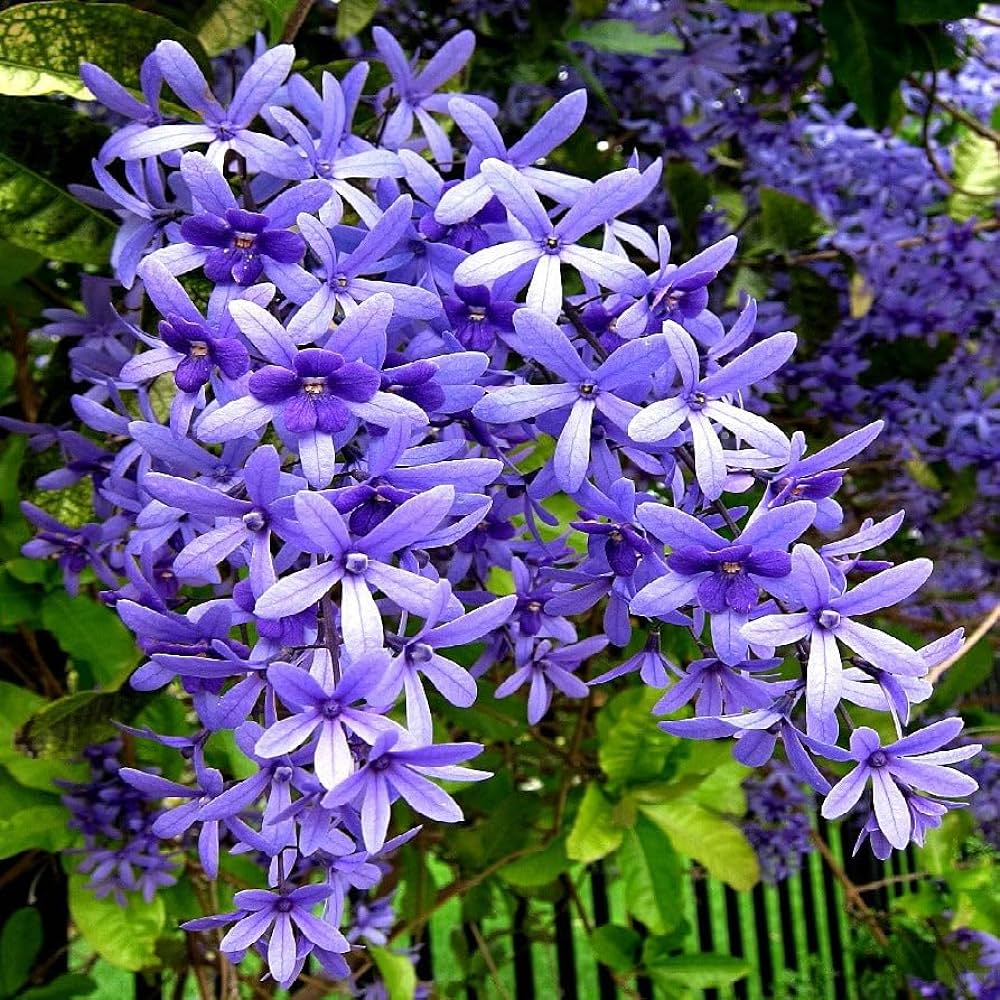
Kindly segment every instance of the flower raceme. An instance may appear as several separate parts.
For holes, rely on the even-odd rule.
[[[787,331],[753,341],[753,302],[723,336],[708,291],[736,247],[731,238],[678,265],[664,229],[654,238],[626,218],[658,182],[662,164],[630,165],[593,183],[535,165],[580,123],[586,97],[572,93],[509,145],[496,127],[492,101],[438,91],[471,57],[473,36],[460,33],[422,67],[412,64],[387,32],[376,28],[376,46],[394,82],[375,98],[377,128],[354,125],[368,68],[361,62],[340,81],[326,73],[319,90],[294,73],[288,45],[259,54],[224,107],[177,42],[162,42],[144,73],[151,91],[101,153],[94,173],[135,246],[116,254],[116,279],[149,300],[149,324],[94,300],[95,316],[72,323],[74,376],[86,386],[73,408],[98,444],[64,428],[32,429],[39,443],[60,446],[67,468],[45,476],[44,489],[91,479],[103,522],[74,530],[29,505],[38,532],[25,554],[60,559],[69,587],[92,571],[148,657],[131,682],[144,691],[173,684],[190,702],[200,727],[189,737],[156,737],[195,763],[186,785],[126,768],[121,777],[141,794],[181,800],[152,827],[171,840],[196,836],[204,871],[217,872],[220,849],[259,856],[267,888],[237,893],[234,912],[191,922],[190,928],[228,926],[220,947],[234,962],[255,948],[279,984],[290,984],[310,954],[333,976],[346,976],[345,890],[375,885],[386,856],[415,831],[389,837],[395,801],[439,823],[462,820],[461,795],[438,784],[486,780],[489,771],[461,766],[482,751],[477,742],[446,743],[425,681],[458,710],[472,705],[487,671],[500,699],[526,688],[526,720],[534,725],[564,700],[623,675],[662,690],[660,713],[693,702],[695,718],[663,725],[694,738],[733,737],[738,758],[759,767],[782,747],[794,777],[826,795],[829,815],[860,801],[870,776],[874,849],[918,839],[973,783],[942,766],[969,753],[942,749],[961,727],[949,721],[881,748],[863,728],[841,749],[840,700],[889,711],[898,727],[931,691],[922,675],[950,653],[940,642],[919,651],[857,619],[907,599],[931,573],[926,559],[895,566],[859,558],[898,531],[901,515],[832,540],[844,516],[834,497],[849,473],[843,465],[877,435],[875,424],[806,457],[805,441],[755,412],[755,388],[790,359],[797,339]],[[205,742],[230,730],[249,775],[236,780],[204,764]],[[672,665],[659,653],[661,628],[688,630],[704,650],[695,663]],[[201,122],[178,122],[154,103],[159,75]],[[461,177],[441,117],[451,116],[467,149]],[[89,67],[96,94],[125,107],[114,82]],[[833,788],[820,768],[850,760],[858,768]],[[165,177],[178,214],[160,227]],[[209,283],[204,309],[191,300],[192,274]],[[603,634],[579,634],[594,608],[603,614]],[[548,501],[558,495],[577,512],[560,522]],[[482,643],[475,668],[451,650]],[[491,592],[497,569],[511,580],[506,597]],[[777,648],[788,650],[796,669],[778,674]],[[631,258],[629,246],[655,259],[645,267]],[[640,653],[622,652],[638,629]]]

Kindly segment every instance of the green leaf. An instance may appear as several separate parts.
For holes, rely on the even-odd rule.
[[[105,263],[114,229],[110,221],[10,156],[0,152],[0,237],[22,248],[38,252],[53,260],[100,265]]]
[[[404,851],[400,856],[402,870],[401,874],[404,888],[400,905],[400,918],[407,920],[413,920],[432,910],[435,896],[438,888],[429,861],[431,857],[428,853],[419,851]]]
[[[164,18],[139,10],[127,4],[105,3],[83,3],[76,0],[47,0],[17,5],[0,14],[0,93],[21,96],[62,93],[81,99],[94,99],[79,77],[79,64],[84,61],[97,64],[126,86],[138,88],[140,63],[162,39],[175,39],[186,47],[205,70],[209,69],[207,57],[195,37]]]
[[[281,40],[288,18],[296,6],[296,0],[211,0],[202,6],[195,20],[194,31],[203,49],[211,56],[216,56],[229,49],[238,47],[249,40],[256,31],[266,26],[270,42],[275,45]]]
[[[31,621],[38,610],[39,591],[36,587],[22,583],[13,576],[5,566],[0,571],[0,627],[9,627],[18,623]]]
[[[679,741],[658,728],[651,709],[662,693],[644,687],[637,687],[618,694],[601,710],[597,718],[597,729],[599,742],[598,759],[601,768],[611,781],[629,785],[651,780],[663,774],[670,751],[678,746]]]
[[[51,793],[54,789],[53,781],[60,778],[71,780],[83,777],[86,769],[82,766],[68,766],[65,761],[32,759],[20,751],[15,744],[15,732],[36,712],[41,710],[47,704],[46,700],[24,688],[0,681],[0,763],[19,784],[29,788]]]
[[[18,1000],[67,1000],[92,994],[97,989],[98,983],[88,976],[80,973],[68,973],[47,984],[32,988],[18,995]]]
[[[672,996],[678,995],[677,991],[699,990],[723,987],[747,976],[751,966],[743,959],[712,953],[676,955],[656,955],[655,944],[652,938],[643,959],[646,971],[657,987]]]
[[[48,703],[36,713],[16,732],[15,745],[24,752],[34,757],[64,759],[78,755],[86,746],[109,739],[115,735],[114,722],[129,722],[154,695],[150,692],[135,691],[128,686],[118,690],[101,692],[89,691],[72,694]]]
[[[941,21],[949,21],[974,16],[980,5],[980,0],[896,0],[896,12],[898,21],[907,24],[920,24]]]
[[[765,245],[770,249],[784,252],[803,248],[811,244],[824,230],[822,218],[810,204],[794,196],[769,187],[762,187],[760,191],[761,225]]]
[[[624,830],[614,825],[613,806],[597,784],[591,783],[586,788],[572,828],[566,840],[566,854],[570,859],[590,863],[606,856],[619,847],[623,840]]]
[[[127,907],[121,908],[113,898],[98,899],[86,885],[86,877],[75,873],[69,876],[69,906],[71,919],[89,946],[112,965],[133,972],[157,966],[156,942],[165,926],[165,905],[158,894],[148,904],[138,894],[129,894]]]
[[[825,0],[820,9],[820,19],[827,33],[830,67],[836,80],[845,88],[867,124],[880,128],[889,120],[897,85],[908,70],[908,46],[899,44],[899,31],[895,16],[895,5],[885,0]]]
[[[337,15],[335,33],[338,38],[345,39],[360,33],[370,22],[378,9],[378,0],[340,0],[337,6]]]
[[[737,826],[711,809],[696,802],[681,799],[662,803],[640,805],[640,810],[669,836],[677,851],[692,858],[704,866],[711,875],[738,890],[750,889],[759,879],[759,868],[756,853]]]
[[[958,812],[950,812],[943,817],[941,826],[928,830],[923,846],[919,850],[919,870],[925,870],[935,875],[946,877],[954,868],[963,841],[967,834],[968,821],[966,816]]]
[[[212,0],[200,8],[193,27],[199,42],[209,56],[216,56],[229,49],[238,47],[251,38],[255,32],[267,22],[267,14],[263,0]]]
[[[44,258],[40,254],[6,243],[0,242],[0,286],[8,286],[14,284],[41,266]]]
[[[598,960],[615,971],[625,973],[635,968],[638,963],[642,941],[637,932],[627,927],[611,924],[606,924],[595,928],[590,937],[590,942],[594,955]]]
[[[682,917],[676,898],[676,888],[681,878],[680,862],[668,838],[661,829],[641,815],[633,828],[625,832],[623,842],[616,855],[623,883],[623,894],[628,912],[643,923],[655,934],[665,934],[675,927]]]
[[[389,1000],[412,1000],[415,995],[417,981],[413,964],[408,956],[397,954],[385,948],[369,946],[368,950],[383,979]]]
[[[687,161],[668,161],[665,171],[665,183],[673,207],[679,221],[683,248],[689,252],[693,252],[698,240],[698,227],[703,211],[708,203],[711,193],[710,185],[704,174]]]
[[[608,19],[572,27],[566,34],[566,41],[584,43],[601,52],[625,55],[652,56],[664,50],[680,50],[683,44],[677,36],[669,33],[651,33],[640,31],[633,22],[619,19]]]
[[[971,131],[965,131],[952,152],[955,184],[963,190],[956,190],[950,195],[948,203],[949,213],[955,219],[965,221],[976,216],[991,213],[993,204],[1000,195],[1000,150],[986,138]]]
[[[112,610],[86,596],[73,597],[61,590],[47,596],[42,609],[42,623],[55,637],[61,649],[75,660],[85,661],[90,666],[93,682],[97,685],[106,686],[117,681],[138,662],[139,653],[132,635]]]
[[[26,850],[42,850],[55,853],[67,847],[75,840],[75,833],[67,827],[68,813],[55,794],[57,788],[50,783],[47,791],[26,787],[16,782],[8,768],[0,768],[0,858],[11,857]],[[70,777],[63,766],[59,772],[62,777]]]
[[[516,859],[498,871],[499,877],[510,884],[520,888],[536,888],[547,885],[568,869],[569,861],[566,851],[566,838],[558,837],[538,851]]]
[[[42,942],[42,928],[40,916],[35,908],[26,907],[13,911],[0,930],[0,996],[13,996],[26,982],[40,950]]]

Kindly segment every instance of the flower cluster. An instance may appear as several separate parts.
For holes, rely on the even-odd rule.
[[[997,484],[997,394],[988,374],[997,367],[998,220],[952,219],[947,212],[954,192],[946,182],[963,130],[927,96],[927,88],[987,124],[997,104],[996,71],[1000,48],[996,5],[983,6],[984,17],[950,25],[967,56],[959,69],[924,75],[921,89],[909,84],[903,89],[908,118],[895,133],[859,126],[854,106],[830,107],[829,71],[815,47],[802,42],[817,32],[816,7],[798,12],[750,12],[713,0],[686,3],[614,0],[593,24],[593,47],[584,29],[572,46],[575,56],[546,84],[519,84],[518,95],[502,105],[506,119],[521,124],[541,97],[561,98],[575,86],[599,84],[609,101],[591,101],[585,120],[598,144],[689,163],[712,179],[712,194],[697,227],[706,243],[751,225],[761,211],[761,189],[770,188],[798,199],[815,214],[817,258],[767,248],[766,266],[754,276],[764,286],[759,331],[800,327],[807,344],[774,376],[783,398],[771,412],[808,403],[821,419],[846,432],[878,413],[887,426],[867,461],[896,466],[903,455],[908,470],[872,496],[856,495],[855,507],[874,516],[888,502],[907,509],[909,530],[935,558],[939,569],[921,602],[957,621],[989,612],[997,557],[988,542]],[[516,29],[517,7],[498,12],[492,3],[451,4],[449,20],[412,19],[399,3],[386,3],[380,17],[420,36],[449,37],[461,23],[489,22],[498,34]],[[642,221],[679,231],[678,216],[699,208],[679,205],[661,188],[650,193],[640,209]],[[626,54],[600,42],[604,30],[633,29],[645,43]],[[724,319],[737,290],[715,282],[712,297]],[[927,116],[926,150],[915,141]]]
[[[810,838],[812,797],[802,789],[793,772],[787,767],[779,765],[770,768],[766,774],[752,776],[744,781],[743,786],[747,796],[747,815],[742,826],[743,831],[757,855],[761,868],[762,878],[772,884],[782,881],[800,870],[803,856],[814,849]]]
[[[161,796],[145,794],[127,781],[127,771],[120,762],[122,743],[117,740],[87,747],[82,754],[91,771],[90,781],[82,782],[58,782],[64,793],[61,800],[70,813],[69,827],[83,835],[84,846],[73,851],[83,857],[77,870],[89,876],[87,885],[99,899],[111,895],[122,906],[126,905],[129,893],[140,893],[146,903],[150,903],[159,889],[176,883],[177,865],[164,854],[161,838],[165,835],[164,813],[153,805]]]
[[[319,86],[291,74],[294,52],[288,45],[263,52],[246,71],[228,102],[214,94],[182,46],[167,40],[148,58],[146,106],[93,66],[84,79],[100,100],[131,119],[108,140],[95,164],[100,203],[112,203],[122,220],[113,262],[129,305],[113,323],[88,323],[70,358],[85,389],[73,401],[78,418],[104,446],[81,462],[62,430],[47,439],[60,443],[72,476],[91,480],[105,509],[101,530],[67,537],[56,524],[28,546],[29,555],[72,548],[74,572],[90,563],[146,656],[130,682],[143,692],[173,685],[187,694],[199,726],[187,737],[158,737],[193,762],[188,784],[131,769],[122,775],[142,795],[180,800],[156,821],[166,838],[196,835],[201,866],[210,877],[220,866],[220,844],[261,858],[266,887],[237,893],[232,911],[188,922],[191,929],[226,927],[220,950],[234,962],[253,949],[265,958],[271,977],[287,986],[311,956],[332,976],[345,977],[350,889],[368,889],[380,881],[387,854],[416,831],[390,836],[394,803],[402,800],[416,816],[448,823],[464,818],[455,793],[439,784],[481,781],[490,775],[464,765],[483,750],[477,742],[435,742],[440,737],[427,685],[459,709],[475,702],[481,676],[500,699],[526,687],[528,722],[545,717],[555,699],[586,698],[592,658],[622,661],[590,682],[636,672],[645,684],[668,687],[658,636],[665,626],[689,631],[704,657],[682,668],[661,698],[660,715],[693,703],[695,717],[660,723],[668,731],[697,738],[734,737],[741,762],[762,766],[780,744],[796,778],[825,795],[827,815],[841,814],[873,787],[869,834],[877,853],[920,839],[976,783],[948,766],[976,748],[944,749],[961,723],[948,720],[882,747],[873,729],[855,729],[844,702],[887,712],[900,732],[931,688],[923,676],[961,643],[960,632],[917,650],[862,619],[905,600],[930,576],[922,558],[897,565],[868,557],[900,528],[902,513],[849,531],[837,499],[849,462],[879,435],[880,421],[811,452],[801,435],[747,409],[743,398],[789,361],[797,336],[785,331],[753,340],[757,306],[750,300],[728,328],[710,307],[709,287],[735,252],[735,238],[723,239],[678,266],[669,239],[629,221],[659,182],[662,163],[640,161],[591,183],[537,164],[575,130],[585,109],[585,94],[569,94],[515,143],[500,134],[487,98],[441,90],[463,68],[474,48],[471,33],[458,33],[421,67],[407,59],[394,38],[376,29],[376,44],[392,82],[365,95],[368,64],[359,62],[340,80],[325,72]],[[205,764],[203,749],[213,733],[232,732],[249,776],[229,777]],[[150,114],[162,79],[197,122]],[[855,766],[832,790],[822,762]],[[453,651],[481,644],[470,670]]]

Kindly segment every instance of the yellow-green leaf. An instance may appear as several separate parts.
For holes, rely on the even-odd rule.
[[[129,894],[127,907],[121,908],[112,897],[99,900],[86,885],[86,876],[72,874],[69,881],[69,905],[71,919],[90,947],[112,965],[133,972],[158,965],[156,942],[165,925],[165,906],[162,896],[158,894],[147,904],[139,894]]]
[[[759,880],[759,866],[754,850],[736,825],[707,807],[691,801],[678,800],[656,804],[642,804],[640,810],[667,834],[677,851],[694,859],[706,868],[710,874],[738,890],[750,889]]]
[[[953,192],[949,200],[949,214],[957,220],[964,221],[976,216],[991,212],[995,202],[1000,196],[1000,150],[986,138],[968,130],[956,145],[953,154],[953,168],[955,184],[960,189]]]
[[[566,839],[566,854],[570,859],[590,863],[606,856],[619,847],[624,837],[624,830],[614,824],[613,805],[596,784],[589,784],[586,788],[572,829]]]
[[[138,87],[140,62],[162,39],[172,38],[183,44],[204,67],[208,66],[207,57],[195,37],[164,18],[136,9],[130,4],[104,3],[84,3],[77,0],[48,0],[12,6],[0,15],[0,93],[21,96],[61,93],[82,99],[93,99],[79,77],[79,64],[85,61],[99,65],[126,86]]]

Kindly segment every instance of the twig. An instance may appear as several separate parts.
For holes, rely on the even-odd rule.
[[[857,891],[861,893],[873,891],[884,888],[888,886],[932,877],[931,873],[925,872],[916,872],[886,877],[882,879],[856,886]]]
[[[39,646],[34,632],[23,623],[19,623],[18,632],[32,656],[41,676],[43,690],[49,698],[60,698],[65,692],[63,686],[52,672]]]
[[[572,779],[577,772],[577,758],[580,748],[593,696],[593,689],[591,688],[586,699],[581,699],[577,713],[577,719],[570,746],[560,777],[560,782],[553,817],[552,837],[557,836],[560,829]]]
[[[23,854],[14,860],[11,864],[0,876],[0,889],[9,882],[15,880],[27,871],[29,871],[38,861],[39,851],[32,850]]]
[[[948,658],[930,670],[926,678],[930,684],[936,683],[938,679],[984,637],[997,622],[1000,617],[1000,600],[967,638],[958,651]]]
[[[830,871],[843,888],[848,903],[854,907],[858,914],[868,927],[879,947],[888,948],[888,938],[879,923],[875,913],[862,897],[858,888],[851,880],[834,856],[829,846],[816,830],[811,830],[810,837]]]
[[[477,925],[473,922],[468,925],[475,940],[478,948],[486,964],[499,995],[506,1000],[511,1000],[510,995],[504,986],[500,978],[498,969],[486,941]]]
[[[930,87],[917,77],[909,76],[908,81],[942,109],[946,111],[969,128],[995,145],[1000,147],[1000,133],[995,131],[961,108],[939,95],[934,87]]]
[[[313,5],[314,0],[297,0],[296,5],[286,21],[285,27],[280,39],[282,43],[292,43],[296,37]]]
[[[970,190],[957,184],[938,159],[933,147],[930,131],[935,100],[937,93],[937,73],[933,72],[931,76],[930,95],[921,122],[921,142],[925,155],[935,174],[950,190],[971,197],[977,197],[978,193]]]
[[[846,252],[838,249],[827,249],[809,253],[785,257],[788,264],[799,265],[816,262],[837,260],[844,256],[848,256]],[[910,237],[894,241],[890,245],[900,248],[905,249],[942,241],[948,238],[949,233],[936,233],[923,236]],[[970,228],[973,234],[994,231],[1000,229],[1000,217],[977,222]],[[873,243],[869,248],[881,245]]]
[[[8,324],[12,334],[12,352],[15,363],[14,385],[19,405],[27,420],[34,423],[37,419],[39,410],[39,403],[30,368],[30,355],[28,347],[28,334],[18,319],[14,310],[8,306],[6,311]]]
[[[453,898],[465,894],[506,865],[524,856],[542,851],[549,846],[553,838],[547,836],[542,844],[521,848],[508,854],[487,866],[476,874],[456,881],[438,892],[428,909],[410,920],[396,925],[390,934],[390,938],[394,939],[405,933],[409,933],[426,923],[430,916]]]

